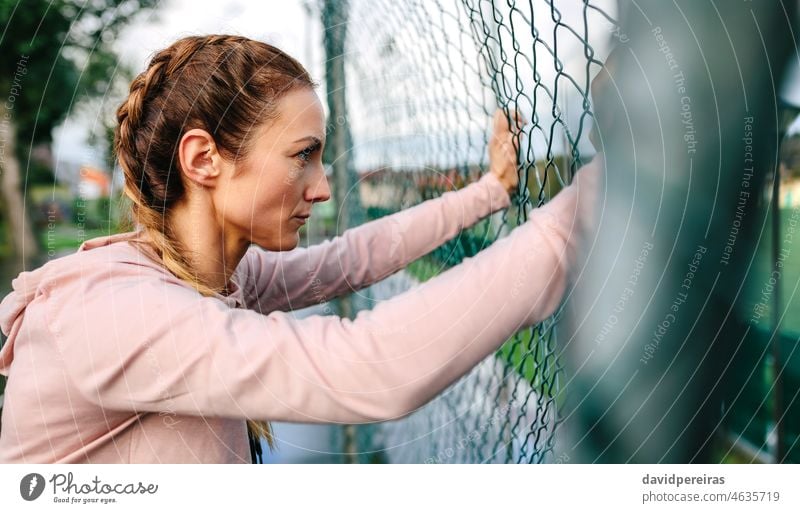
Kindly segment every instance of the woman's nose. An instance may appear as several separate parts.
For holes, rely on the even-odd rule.
[[[308,188],[307,193],[310,197],[306,198],[309,202],[323,202],[329,200],[331,196],[331,191],[324,170],[319,174],[319,178],[312,182]]]

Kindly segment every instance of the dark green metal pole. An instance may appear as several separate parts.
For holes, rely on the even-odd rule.
[[[324,162],[332,167],[332,192],[337,211],[337,233],[341,234],[350,227],[358,225],[362,220],[360,213],[360,197],[357,185],[357,178],[352,158],[352,141],[346,103],[345,52],[349,4],[348,0],[323,0],[321,14],[324,33],[323,38],[326,58],[325,73],[326,96],[329,114],[326,132],[326,145],[323,157]],[[356,426],[344,426],[344,437],[343,450],[346,463],[356,463],[357,438]],[[333,300],[334,306],[341,317],[353,318],[355,311],[351,295]]]

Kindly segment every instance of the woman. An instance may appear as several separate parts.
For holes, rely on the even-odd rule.
[[[359,314],[355,320],[320,315],[297,321],[285,311],[312,305],[367,286],[403,268],[484,217],[509,205],[509,193],[518,186],[512,135],[504,118],[497,116],[490,148],[491,171],[470,186],[347,231],[340,237],[309,248],[297,248],[299,230],[314,204],[331,196],[321,162],[326,120],[312,81],[298,62],[270,45],[236,36],[184,37],[154,56],[147,69],[133,81],[128,98],[119,109],[115,144],[138,230],[84,242],[77,252],[20,275],[0,306],[0,326],[9,339],[0,352],[0,372],[8,376],[0,437],[0,462],[248,462],[253,458],[247,435],[269,437],[268,421],[352,423],[396,419],[417,409],[493,352],[514,332],[550,316],[562,299],[572,247],[569,234],[575,217],[577,184],[566,189],[508,237],[421,286]]]

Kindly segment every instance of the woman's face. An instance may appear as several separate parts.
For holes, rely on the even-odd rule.
[[[279,102],[277,119],[256,127],[249,148],[249,155],[237,164],[235,171],[227,185],[224,206],[226,229],[234,228],[242,237],[268,250],[279,251],[294,249],[299,241],[298,229],[304,224],[303,218],[310,215],[312,203],[329,200],[330,191],[321,158],[325,135],[325,115],[319,98],[311,88],[303,87],[287,93]]]

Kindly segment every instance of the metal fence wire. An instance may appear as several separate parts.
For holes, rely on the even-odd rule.
[[[328,17],[327,36],[345,26],[343,48],[345,61],[347,116],[352,143],[348,156],[358,176],[362,207],[368,219],[378,218],[472,182],[489,169],[487,146],[491,115],[499,106],[507,113],[516,107],[528,121],[519,139],[520,192],[508,210],[488,218],[389,279],[355,295],[355,309],[370,308],[377,302],[410,288],[473,255],[526,219],[531,209],[541,205],[572,179],[577,168],[595,153],[587,137],[591,124],[590,83],[615,37],[622,37],[614,20],[616,5],[612,0],[585,2],[545,0],[518,1],[458,0],[355,0],[320,4]],[[555,461],[553,446],[559,424],[562,372],[558,351],[557,315],[514,336],[488,359],[422,409],[399,421],[353,426],[337,431],[336,445],[345,448],[345,460],[363,462],[497,462],[538,463]]]

